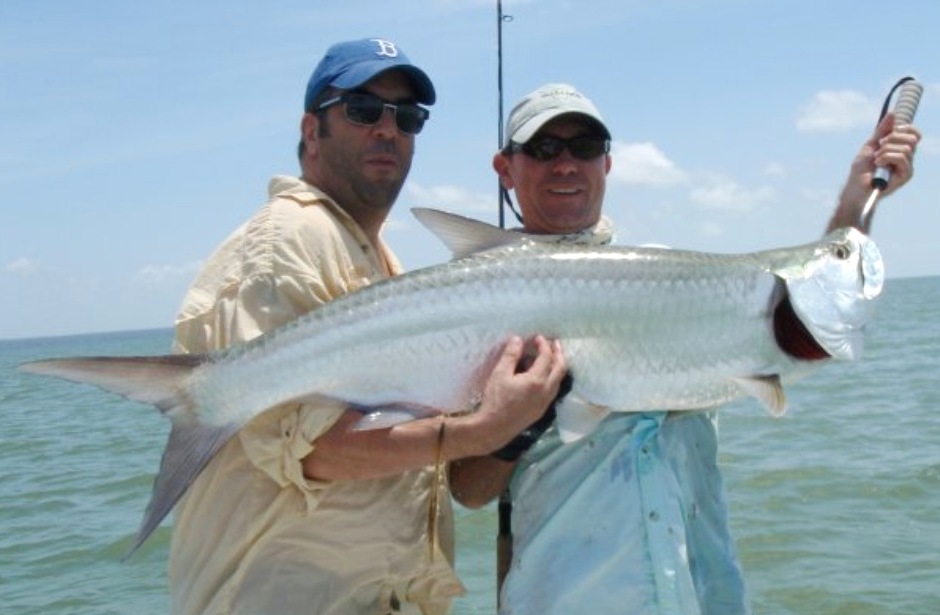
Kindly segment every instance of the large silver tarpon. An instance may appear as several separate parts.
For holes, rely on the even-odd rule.
[[[285,402],[332,398],[362,410],[373,427],[433,414],[467,411],[480,397],[484,378],[509,334],[560,338],[573,379],[573,388],[557,407],[557,427],[566,441],[588,435],[608,413],[659,410],[705,410],[749,394],[777,415],[787,407],[781,383],[800,377],[830,358],[857,359],[861,352],[864,329],[883,284],[882,260],[874,243],[856,229],[843,229],[804,246],[735,255],[648,248],[545,244],[471,220],[431,210],[416,210],[416,215],[455,251],[455,260],[383,281],[334,301],[277,330],[218,354],[50,359],[23,365],[27,371],[93,384],[136,401],[153,404],[172,420],[172,429],[145,517],[131,551],[146,539],[220,447],[253,417]]]

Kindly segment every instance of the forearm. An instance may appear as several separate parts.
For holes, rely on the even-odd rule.
[[[311,479],[328,480],[374,479],[421,468],[443,461],[486,455],[504,447],[541,417],[556,394],[567,370],[559,343],[537,336],[533,342],[535,358],[527,368],[518,371],[524,348],[522,338],[512,337],[503,350],[484,388],[482,400],[475,411],[457,416],[437,417],[406,422],[384,429],[357,431],[355,427],[362,416],[357,412],[348,409],[331,428],[314,441],[313,450],[303,461],[304,475]]]
[[[329,431],[315,441],[313,451],[303,461],[304,473],[308,478],[322,480],[357,480],[381,478],[434,465],[439,460],[447,462],[466,457],[485,455],[503,444],[501,440],[493,437],[479,426],[472,415],[456,417],[437,417],[417,420],[396,425],[391,428],[357,431],[355,427],[362,416],[357,411],[347,411]]]
[[[872,192],[872,180],[876,168],[881,167],[891,171],[888,183],[881,188],[879,198],[886,197],[908,182],[913,175],[913,156],[920,137],[919,131],[912,125],[894,126],[894,114],[888,114],[879,124],[871,138],[863,146],[851,165],[848,177],[839,197],[839,201],[826,228],[827,232],[844,227],[855,227],[866,233],[870,231],[870,216],[864,222],[861,217],[865,205]]]
[[[839,201],[832,215],[826,228],[826,234],[839,228],[854,227],[868,234],[869,228],[863,228],[861,214],[865,203],[870,193],[851,183],[852,177],[840,194]]]
[[[516,465],[516,461],[505,461],[489,455],[457,460],[450,465],[449,473],[452,495],[460,503],[469,508],[478,508],[483,506],[496,498],[506,489]]]

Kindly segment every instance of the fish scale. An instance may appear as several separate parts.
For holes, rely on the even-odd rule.
[[[547,247],[535,243],[499,249],[370,287],[356,294],[358,301],[336,302],[304,322],[303,334],[284,340],[284,347],[296,345],[304,351],[271,353],[275,363],[253,362],[248,370],[283,374],[283,357],[303,367],[304,378],[283,379],[283,389],[267,387],[262,398],[240,391],[223,403],[250,417],[275,399],[296,399],[313,391],[366,407],[407,403],[454,412],[464,411],[480,393],[479,365],[488,363],[500,341],[512,333],[528,336],[539,333],[562,339],[575,381],[572,396],[620,411],[639,411],[657,408],[690,409],[710,407],[742,395],[728,378],[787,373],[795,362],[773,345],[768,325],[773,277],[765,263],[751,255],[721,257],[674,251],[659,252],[611,248],[590,251],[575,247]],[[250,374],[220,369],[225,364],[239,364],[243,358],[236,353],[212,369],[224,381],[244,381]],[[584,292],[593,282],[609,281],[601,296]],[[226,383],[218,385],[218,391],[239,390]],[[416,372],[424,375],[424,382],[408,377]]]
[[[795,380],[823,362],[817,356],[852,359],[860,354],[862,334],[881,289],[883,267],[876,246],[855,229],[843,229],[811,244],[737,256],[662,249],[554,244],[448,214],[423,210],[418,217],[459,254],[455,260],[373,284],[339,299],[249,343],[207,356],[122,357],[50,359],[21,366],[27,371],[86,382],[157,407],[174,422],[152,497],[132,551],[145,540],[216,452],[243,424],[272,408],[290,402],[332,399],[369,413],[368,426],[381,427],[431,414],[467,411],[478,401],[491,366],[509,334],[560,339],[573,380],[572,389],[557,406],[557,428],[564,441],[587,436],[608,413],[660,410],[705,410],[746,395],[755,396],[775,415],[786,409],[781,382]],[[806,357],[792,350],[812,348]],[[790,343],[781,346],[778,332]]]

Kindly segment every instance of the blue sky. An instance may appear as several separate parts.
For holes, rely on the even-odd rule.
[[[297,172],[295,153],[305,82],[324,49],[337,40],[377,36],[394,40],[434,79],[439,99],[419,140],[414,165],[385,235],[409,269],[441,262],[449,254],[407,211],[414,206],[432,206],[497,222],[496,180],[489,163],[497,145],[496,0],[429,0],[260,3],[254,0],[133,2],[121,1],[9,0],[0,8],[0,339],[170,326],[188,284],[213,247],[262,204],[270,175]],[[714,252],[741,252],[801,243],[820,236],[853,156],[873,128],[882,99],[896,79],[911,74],[926,86],[916,122],[924,134],[912,183],[880,206],[873,234],[883,251],[889,278],[940,274],[940,206],[940,36],[940,3],[930,0],[889,3],[860,0],[655,0],[505,0],[503,38],[504,109],[541,83],[562,81],[574,84],[597,103],[615,136],[606,206],[623,244],[652,242]]]

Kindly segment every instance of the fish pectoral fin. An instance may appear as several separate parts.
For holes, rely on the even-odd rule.
[[[734,383],[749,395],[759,400],[772,416],[779,417],[785,415],[787,408],[787,402],[786,395],[781,383],[779,375],[774,375],[733,378]]]
[[[561,440],[566,443],[574,442],[591,433],[595,430],[600,422],[610,414],[609,407],[594,404],[570,394],[564,397],[556,407],[556,424]]]
[[[413,405],[402,403],[393,403],[377,406],[367,406],[351,404],[350,408],[363,414],[363,417],[352,427],[356,431],[362,431],[388,428],[398,424],[432,416],[441,415],[440,411],[424,406]]]

